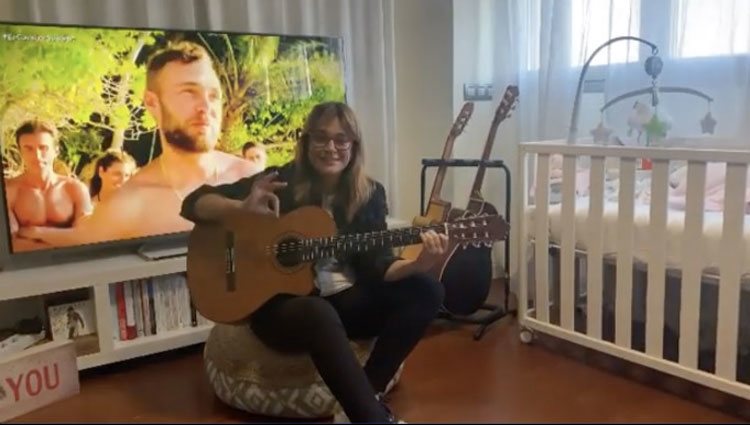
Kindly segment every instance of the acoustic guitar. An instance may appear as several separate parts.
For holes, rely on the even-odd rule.
[[[447,171],[447,165],[440,165],[435,175],[432,189],[428,203],[424,215],[415,217],[412,224],[416,226],[443,222],[448,218],[448,214],[452,207],[450,202],[442,199],[441,194],[445,176]],[[466,102],[456,118],[450,130],[444,145],[442,156],[443,161],[451,158],[455,140],[462,133],[474,110],[474,103],[470,102]],[[399,255],[406,259],[416,259],[419,255],[422,249],[422,244],[406,246]]]
[[[281,293],[308,295],[314,287],[313,263],[318,259],[337,257],[378,248],[391,248],[411,245],[421,240],[420,233],[430,229],[447,235],[451,244],[464,247],[488,245],[508,237],[508,223],[500,216],[473,216],[427,226],[400,228],[366,233],[336,234],[335,222],[326,211],[318,207],[305,206],[278,217],[240,212],[226,220],[224,224],[196,224],[189,237],[187,260],[187,283],[195,308],[208,319],[220,323],[235,323],[245,319],[272,297]],[[439,266],[429,274],[436,276]]]
[[[486,302],[492,282],[492,245],[481,245],[458,250],[455,246],[449,247],[446,254],[443,268],[439,277],[445,288],[444,309],[453,314],[462,315],[468,315],[474,313]],[[506,88],[502,99],[495,112],[485,144],[480,162],[471,190],[468,204],[466,210],[452,209],[448,214],[448,219],[459,219],[474,216],[489,215],[493,216],[498,214],[497,209],[490,203],[485,201],[481,193],[486,169],[485,162],[489,160],[496,135],[499,125],[511,115],[511,111],[515,109],[518,99],[519,91],[517,86],[511,85]]]

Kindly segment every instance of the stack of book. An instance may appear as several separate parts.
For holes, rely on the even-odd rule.
[[[126,341],[147,336],[156,335],[184,328],[210,325],[211,323],[196,310],[191,301],[186,279],[183,273],[167,275],[115,283],[110,286],[110,302],[112,306],[112,319],[118,332],[113,335],[115,340]]]

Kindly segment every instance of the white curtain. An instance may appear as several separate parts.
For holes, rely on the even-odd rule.
[[[385,185],[394,210],[397,197],[393,164],[395,130],[394,123],[393,0],[139,0],[1,0],[0,5],[0,20],[15,22],[35,22],[105,26],[245,32],[253,32],[300,35],[338,36],[343,38],[347,80],[347,101],[357,112],[362,127],[369,173]]]
[[[599,45],[614,37],[629,36],[643,38],[657,45],[664,66],[656,84],[697,90],[714,99],[711,104],[702,98],[682,93],[664,94],[659,99],[660,110],[670,119],[672,126],[669,136],[676,138],[708,136],[699,123],[709,111],[717,121],[713,136],[727,139],[737,147],[750,148],[748,133],[750,62],[750,2],[743,0],[551,0],[493,2],[496,21],[492,29],[495,86],[501,87],[510,82],[519,83],[523,105],[517,115],[521,123],[520,140],[538,140],[566,138],[570,129],[576,89],[583,64]],[[599,112],[606,102],[630,91],[651,86],[652,82],[644,69],[644,62],[651,53],[650,47],[635,41],[620,41],[599,52],[587,71],[577,124],[577,143],[585,142],[593,136],[589,133],[602,121],[627,144],[628,119],[636,101],[650,103],[650,96],[632,97],[611,106],[603,118]]]

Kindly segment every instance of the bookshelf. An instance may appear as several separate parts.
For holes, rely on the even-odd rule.
[[[11,326],[15,321],[28,318],[34,313],[42,318],[45,330],[49,329],[48,306],[45,299],[52,297],[61,297],[64,301],[66,294],[85,294],[93,307],[93,315],[96,326],[94,333],[77,338],[77,363],[79,370],[87,369],[205,342],[213,325],[209,322],[192,323],[171,329],[162,329],[154,335],[143,334],[127,340],[121,339],[117,313],[117,303],[113,299],[112,290],[119,283],[148,280],[155,284],[170,276],[182,274],[186,271],[186,257],[178,257],[159,260],[148,260],[134,253],[121,253],[111,255],[65,262],[60,264],[13,270],[0,270],[0,328]],[[389,217],[388,228],[410,226],[410,222]],[[34,345],[50,342],[50,334],[46,336]],[[4,355],[0,349],[0,356]]]
[[[82,302],[88,300],[92,308],[94,326],[93,333],[76,338],[78,355],[77,360],[79,370],[86,369],[204,342],[212,326],[208,323],[194,326],[189,325],[160,332],[154,335],[139,334],[128,340],[121,340],[117,317],[117,305],[112,294],[116,285],[143,280],[151,280],[154,286],[163,283],[160,278],[182,274],[186,269],[186,257],[152,261],[146,260],[135,254],[123,254],[108,257],[69,262],[53,266],[44,266],[31,269],[7,270],[0,272],[0,309],[5,311],[5,323],[0,324],[6,327],[13,324],[9,318],[20,320],[34,315],[41,318],[45,328],[45,337],[34,346],[51,341],[52,318],[46,302],[37,300],[55,296],[64,298],[66,294],[75,293],[88,295],[76,297]],[[19,312],[14,318],[13,311]]]
[[[185,332],[189,337],[180,334],[173,336],[167,333],[158,343],[146,344],[138,349],[128,348],[125,342],[116,348],[113,342],[117,329],[112,320],[112,307],[109,293],[111,284],[120,282],[179,273],[186,270],[186,257],[154,261],[148,261],[135,254],[119,254],[119,255],[67,262],[55,265],[4,271],[0,272],[0,309],[4,309],[3,304],[10,304],[10,312],[18,311],[17,319],[32,317],[31,309],[21,312],[10,301],[26,299],[26,304],[37,304],[35,317],[40,317],[48,330],[50,321],[43,301],[35,302],[31,300],[78,291],[87,291],[94,308],[95,333],[82,338],[77,343],[79,370],[155,353],[161,351],[199,342],[207,336],[207,329],[191,329]],[[13,325],[13,321],[6,317],[2,326]],[[50,336],[48,331],[44,339],[38,343],[50,342]],[[92,344],[86,340],[95,340]]]

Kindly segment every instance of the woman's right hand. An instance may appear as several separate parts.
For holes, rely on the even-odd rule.
[[[271,172],[255,180],[248,196],[242,202],[240,207],[244,210],[259,214],[279,216],[279,198],[274,192],[287,186],[287,182],[274,181],[278,176],[278,172]]]

